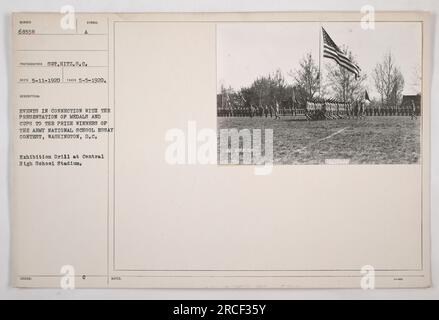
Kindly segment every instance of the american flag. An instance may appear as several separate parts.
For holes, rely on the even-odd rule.
[[[342,67],[355,74],[355,78],[359,77],[360,68],[351,61],[345,53],[341,50],[337,46],[323,27],[322,26],[323,40],[323,57],[329,58],[334,60],[338,64]]]

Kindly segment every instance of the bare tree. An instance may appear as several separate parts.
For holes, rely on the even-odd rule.
[[[377,64],[373,72],[373,79],[374,77],[375,86],[377,90],[380,95],[381,105],[384,105],[385,99],[386,90],[385,87],[385,75],[384,69],[382,64]]]
[[[395,69],[393,77],[393,82],[392,93],[390,98],[389,104],[393,106],[398,106],[402,100],[402,94],[404,86],[404,78],[400,70],[399,69]]]
[[[250,86],[245,88],[241,88],[238,93],[244,98],[248,105],[252,104],[255,105],[271,105],[275,103],[275,100],[279,102],[290,96],[289,90],[291,89],[286,82],[280,68],[274,72],[267,75],[258,77]]]
[[[289,75],[293,77],[296,83],[296,86],[300,88],[306,95],[308,99],[312,99],[318,91],[320,86],[319,75],[319,70],[313,58],[311,53],[309,53],[300,61],[300,65],[299,69],[294,72],[290,72]]]
[[[357,77],[351,72],[337,64],[335,67],[334,64],[326,64],[327,74],[327,78],[330,88],[334,94],[335,98],[344,101],[351,101],[359,99],[364,93],[365,88],[364,83],[367,77],[366,74],[361,74]],[[344,50],[347,54],[349,58],[352,62],[356,64],[355,59],[350,51],[346,48]]]
[[[382,62],[377,64],[373,72],[373,76],[376,88],[381,98],[381,104],[389,106],[395,106],[399,104],[402,98],[402,93],[404,86],[404,78],[400,70],[396,65],[392,53],[388,52],[384,57]]]

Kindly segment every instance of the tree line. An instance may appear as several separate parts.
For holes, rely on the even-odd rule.
[[[324,83],[320,77],[319,67],[311,53],[307,53],[299,63],[298,69],[287,73],[292,79],[292,84],[287,82],[284,75],[279,69],[267,75],[258,77],[250,86],[235,90],[230,87],[221,87],[217,98],[218,107],[233,106],[261,106],[277,104],[290,107],[293,103],[296,108],[304,107],[307,101],[319,100],[321,96],[343,102],[351,102],[363,99],[366,89],[365,82],[368,76],[362,72],[358,78],[344,68],[334,63],[325,63],[323,71],[326,79]],[[379,95],[379,100],[373,100],[372,103],[385,107],[399,106],[402,100],[402,94],[404,87],[404,78],[391,52],[387,52],[384,56],[382,61],[375,66],[372,74],[375,87]],[[353,63],[356,63],[356,58],[345,46],[344,50]]]

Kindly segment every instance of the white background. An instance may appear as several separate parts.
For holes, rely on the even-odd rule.
[[[155,1],[145,0],[141,1],[125,0],[116,1],[100,0],[72,0],[68,1],[44,0],[1,0],[0,5],[0,17],[2,29],[0,36],[1,57],[0,62],[0,299],[90,299],[95,298],[120,299],[322,299],[383,299],[387,298],[406,299],[439,299],[439,220],[437,216],[439,205],[439,152],[437,143],[439,136],[439,118],[436,108],[439,98],[437,87],[437,75],[439,71],[436,62],[439,58],[438,49],[438,37],[436,17],[439,12],[439,0],[419,0],[415,1],[403,0],[384,1],[346,0],[329,1],[325,0],[303,0],[299,1],[285,0],[225,0],[221,1],[207,0],[177,0]],[[141,290],[113,289],[98,290],[94,289],[70,290],[66,291],[59,289],[17,289],[10,287],[9,275],[10,269],[10,231],[8,153],[10,149],[8,115],[9,106],[8,93],[9,87],[8,80],[10,56],[10,13],[16,11],[59,11],[63,5],[73,5],[77,12],[140,12],[211,11],[215,12],[248,11],[359,11],[362,5],[373,5],[376,11],[430,11],[433,15],[433,54],[434,58],[432,74],[432,115],[431,124],[432,132],[431,187],[432,271],[433,287],[427,289],[375,290],[369,291],[345,289],[336,290],[262,289],[211,289],[207,290],[193,289],[145,289]]]

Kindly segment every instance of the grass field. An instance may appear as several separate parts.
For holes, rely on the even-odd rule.
[[[218,129],[274,129],[274,143],[273,148],[275,164],[324,164],[326,159],[349,159],[349,163],[358,164],[401,164],[418,163],[420,154],[420,118],[413,120],[406,116],[383,116],[360,119],[344,119],[320,121],[297,121],[289,117],[282,117],[279,121],[272,118],[218,117]]]

